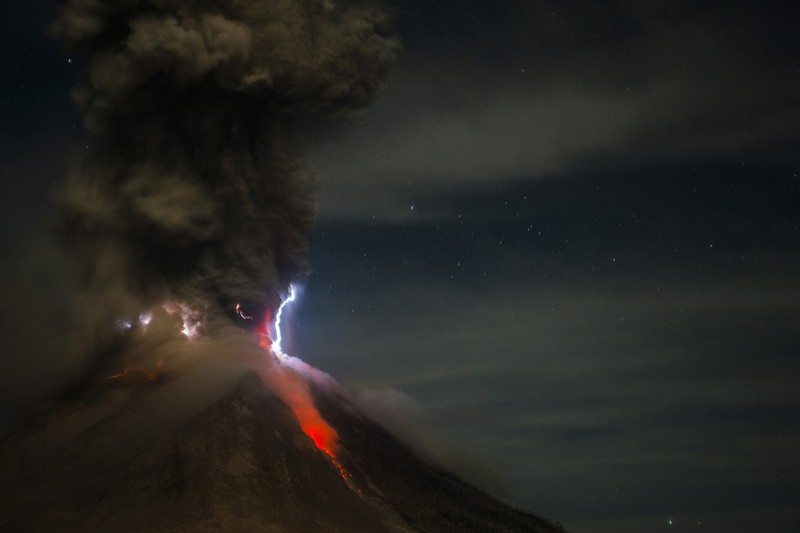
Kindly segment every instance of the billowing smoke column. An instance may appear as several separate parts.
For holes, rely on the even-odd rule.
[[[400,45],[388,26],[386,13],[371,3],[349,2],[338,5],[328,0],[66,0],[51,31],[85,58],[85,75],[73,94],[91,134],[90,142],[61,194],[61,210],[66,233],[84,257],[87,289],[79,321],[89,327],[86,349],[97,349],[115,318],[140,316],[141,311],[173,301],[175,306],[252,325],[270,319],[291,284],[307,274],[307,235],[314,218],[314,179],[299,160],[292,133],[293,114],[344,111],[367,105],[381,86]]]

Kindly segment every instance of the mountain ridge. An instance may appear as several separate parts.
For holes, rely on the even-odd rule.
[[[291,409],[268,389],[254,371],[241,377],[231,391],[168,431],[138,431],[130,421],[149,414],[159,417],[144,396],[137,406],[95,421],[47,452],[35,449],[53,423],[13,435],[0,442],[0,466],[10,474],[0,486],[5,509],[0,514],[0,529],[11,531],[99,531],[132,532],[245,531],[279,533],[314,532],[391,533],[469,531],[524,531],[552,533],[564,530],[536,516],[509,507],[440,468],[425,463],[377,423],[360,413],[345,397],[310,383],[319,413],[338,431],[340,440],[335,459],[317,449],[312,440],[302,432]],[[129,438],[126,429],[134,430]]]

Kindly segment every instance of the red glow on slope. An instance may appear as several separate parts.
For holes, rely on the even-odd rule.
[[[352,484],[352,475],[341,463],[336,456],[338,448],[338,433],[322,417],[314,405],[309,385],[296,370],[282,365],[276,361],[276,365],[267,367],[262,375],[264,379],[295,415],[304,434],[308,436],[317,448],[325,454],[339,475],[353,491],[360,494],[360,490]]]
[[[325,451],[328,451],[330,438],[325,434],[324,428],[319,428],[312,425],[307,425],[309,426],[302,427],[302,429],[306,435],[310,437],[317,447]]]
[[[307,383],[295,370],[280,366],[280,377],[283,383],[278,387],[279,394],[297,418],[301,429],[314,443],[316,447],[331,457],[335,457],[338,440],[338,434],[322,417],[313,403],[310,390]]]
[[[335,458],[338,442],[338,435],[335,429],[324,420],[314,405],[311,392],[308,384],[305,380],[295,369],[283,365],[275,359],[274,363],[265,368],[262,377],[274,392],[279,396],[295,415],[302,431],[312,440],[316,447],[332,459]],[[268,338],[260,338],[259,343],[264,349],[269,350]]]
[[[295,405],[290,407],[299,420],[302,431],[311,439],[319,450],[325,453],[333,466],[339,475],[355,493],[361,494],[361,491],[353,485],[352,479],[352,475],[342,464],[336,457],[336,451],[338,447],[338,433],[323,419],[314,406],[310,403],[310,408],[306,405],[299,406]]]

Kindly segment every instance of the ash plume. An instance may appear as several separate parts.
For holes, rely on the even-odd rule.
[[[237,319],[236,311],[260,321],[274,311],[289,285],[307,274],[307,234],[314,219],[315,178],[303,166],[293,136],[293,118],[298,114],[321,112],[338,113],[368,105],[380,87],[400,47],[385,10],[372,3],[310,0],[66,0],[50,32],[84,57],[85,72],[72,97],[84,116],[91,140],[60,193],[62,228],[82,258],[86,291],[77,311],[84,330],[71,350],[98,350],[112,341],[113,319],[132,316],[168,300],[180,301],[212,317]]]

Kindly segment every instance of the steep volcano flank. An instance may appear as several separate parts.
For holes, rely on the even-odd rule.
[[[564,529],[537,516],[516,509],[501,502],[461,480],[452,473],[427,463],[402,444],[383,427],[362,414],[344,398],[314,389],[316,405],[322,416],[339,432],[340,446],[339,459],[352,475],[352,483],[360,490],[363,497],[377,507],[388,505],[414,532],[508,532],[565,533]]]
[[[358,497],[345,488],[343,482],[324,457],[300,430],[294,416],[287,406],[264,387],[257,375],[247,374],[231,394],[198,415],[167,441],[160,444],[129,469],[110,492],[115,497],[104,499],[93,513],[98,520],[86,530],[131,531],[266,531],[275,532],[354,531],[385,531],[380,521]]]
[[[400,531],[383,527],[382,521],[356,494],[350,491],[328,460],[301,431],[290,409],[267,389],[253,372],[241,379],[233,391],[172,431],[150,431],[148,436],[130,436],[139,442],[130,447],[120,447],[114,427],[129,423],[130,413],[117,413],[85,429],[54,452],[29,456],[43,467],[22,466],[0,482],[0,497],[4,501],[0,521],[1,531],[106,531],[110,532],[201,531],[295,533],[299,532],[367,532]],[[0,464],[4,472],[29,444],[40,439],[40,435],[14,435],[0,445]]]
[[[221,399],[204,407],[174,407],[163,402],[162,394],[174,398],[181,381],[153,385],[119,404],[74,407],[57,411],[41,424],[0,441],[0,531],[173,532],[219,531],[224,532],[319,533],[505,532],[512,531],[551,533],[562,531],[533,516],[513,509],[443,471],[425,464],[380,426],[360,414],[350,403],[332,393],[314,389],[319,411],[340,434],[336,461],[317,448],[302,431],[293,412],[253,373],[248,373]]]

